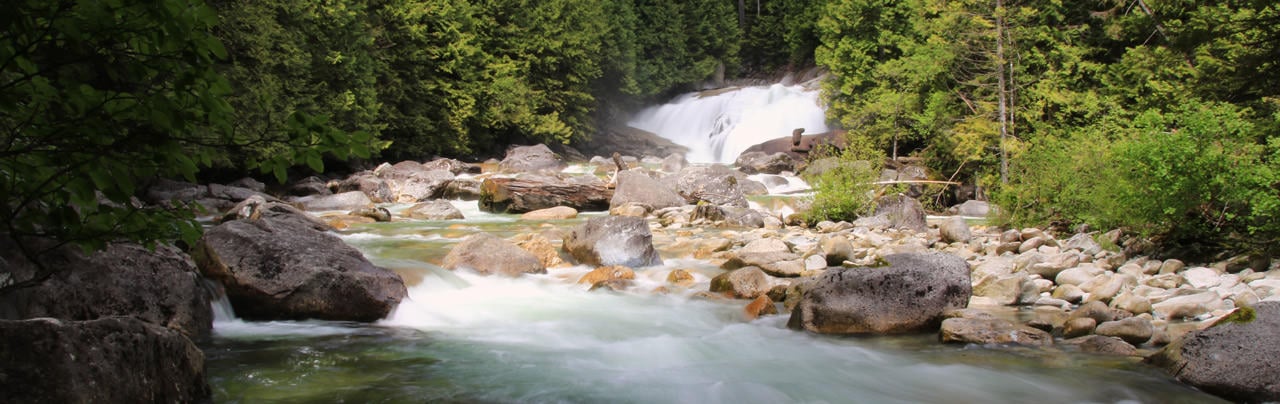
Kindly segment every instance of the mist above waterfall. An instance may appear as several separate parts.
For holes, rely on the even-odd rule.
[[[777,138],[790,136],[795,128],[804,128],[807,134],[826,132],[830,129],[825,125],[825,109],[820,103],[819,92],[802,85],[775,84],[768,86],[758,86],[684,94],[665,104],[647,108],[634,115],[628,125],[657,135],[689,148],[688,160],[697,163],[733,163],[738,155],[753,145]]]

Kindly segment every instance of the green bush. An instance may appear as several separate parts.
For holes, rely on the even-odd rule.
[[[1249,119],[1250,111],[1227,104],[1190,102],[1171,111],[1148,110],[1132,118],[1080,130],[1067,139],[1042,139],[1017,161],[1015,180],[997,193],[997,202],[1007,207],[1008,220],[1014,224],[1086,223],[1098,228],[1125,228],[1158,241],[1185,254],[1205,253],[1224,249],[1254,252],[1273,252],[1280,233],[1280,197],[1275,186],[1280,182],[1280,162],[1275,157],[1280,141],[1264,138],[1258,125]]]
[[[819,174],[805,177],[814,190],[811,208],[805,215],[806,220],[812,223],[825,220],[838,221],[851,221],[862,215],[867,214],[874,205],[873,202],[877,186],[873,183],[878,179],[884,155],[873,147],[869,139],[864,137],[850,136],[847,147],[838,154],[839,163],[834,167]]]

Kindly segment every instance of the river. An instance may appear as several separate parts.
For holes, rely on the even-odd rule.
[[[475,202],[453,201],[468,219],[461,221],[404,221],[351,226],[339,235],[375,263],[398,272],[409,286],[409,296],[388,318],[374,324],[311,321],[293,322],[246,322],[235,318],[226,302],[220,302],[213,339],[204,346],[216,402],[247,403],[275,402],[656,403],[1193,403],[1221,401],[1184,385],[1131,359],[1082,354],[1070,348],[1013,348],[939,344],[936,335],[855,338],[822,336],[787,329],[785,313],[748,321],[742,311],[745,301],[707,300],[696,296],[720,270],[709,261],[696,259],[678,240],[698,237],[700,229],[655,229],[654,239],[665,265],[637,269],[636,285],[624,292],[593,292],[575,282],[589,267],[553,268],[548,274],[510,279],[446,271],[436,266],[453,245],[474,232],[489,232],[501,237],[544,231],[554,240],[593,213],[568,221],[533,222],[479,211]],[[691,147],[691,162],[731,162],[745,147],[804,127],[809,133],[826,131],[816,93],[801,86],[778,85],[715,93],[691,94],[638,113],[632,124]],[[770,190],[779,195],[752,198],[755,205],[778,212],[790,209],[788,201],[808,187],[794,180]],[[666,285],[665,276],[675,268],[693,272],[697,283],[687,288]]]
[[[377,264],[396,270],[410,283],[410,297],[386,319],[375,324],[310,321],[296,322],[247,322],[236,319],[225,305],[220,307],[213,340],[205,348],[216,402],[454,402],[769,403],[924,402],[977,403],[1144,402],[1149,403],[1212,402],[1217,399],[1177,383],[1157,371],[1127,359],[1085,355],[1068,350],[1008,348],[939,344],[936,335],[860,338],[818,336],[785,328],[786,314],[746,321],[739,301],[711,301],[694,297],[718,270],[710,263],[660,247],[666,264],[637,270],[637,284],[627,292],[591,292],[574,282],[588,267],[554,268],[548,274],[512,279],[446,271],[435,266],[453,244],[474,231],[488,231],[501,236],[569,228],[584,219],[548,222],[520,222],[517,216],[480,213],[473,202],[454,201],[470,219],[460,222],[417,221],[358,225],[340,234]],[[668,287],[668,293],[654,293],[673,268],[692,270],[698,283],[688,288]],[[661,247],[677,237],[660,228],[654,236]]]

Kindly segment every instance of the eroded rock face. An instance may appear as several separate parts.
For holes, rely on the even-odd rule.
[[[620,265],[635,268],[658,265],[662,265],[662,260],[654,247],[647,220],[643,218],[623,216],[592,217],[585,223],[577,227],[564,239],[563,248],[581,264],[600,266]]]
[[[477,233],[469,237],[462,242],[453,247],[444,259],[442,267],[452,270],[461,269],[468,269],[485,275],[494,274],[514,277],[526,274],[539,274],[546,273],[546,268],[538,257],[515,244],[486,233]]]
[[[1280,401],[1280,363],[1275,359],[1280,357],[1280,302],[1261,302],[1254,307],[1256,317],[1250,321],[1224,322],[1204,330],[1191,332],[1144,361],[1162,368],[1178,380],[1208,392],[1234,401],[1251,402]]]
[[[212,393],[205,377],[204,355],[194,343],[180,332],[133,318],[109,317],[87,321],[63,321],[46,318],[17,321],[0,320],[0,373],[0,386],[6,402],[77,403],[109,403],[132,402],[181,403],[207,401]]]
[[[359,252],[336,237],[299,222],[268,217],[255,220],[239,220],[224,223],[207,231],[199,242],[193,255],[202,273],[224,285],[228,297],[238,316],[256,320],[295,319],[319,319],[372,322],[385,317],[407,293],[403,280],[393,272],[373,265]]]
[[[889,255],[883,258],[889,265],[878,267],[862,267],[842,269],[830,269],[816,280],[816,284],[806,291],[788,322],[790,328],[825,334],[890,334],[937,331],[946,311],[966,307],[971,294],[971,288],[968,264],[960,257],[942,253],[908,253]]]
[[[210,297],[191,259],[174,247],[160,245],[153,251],[137,244],[111,244],[104,250],[86,255],[76,247],[64,246],[44,255],[43,263],[61,271],[39,285],[15,290],[0,297],[0,318],[18,320],[40,317],[49,317],[67,320],[90,320],[118,316],[132,317],[154,324],[178,330],[193,338],[207,337],[212,329],[213,315],[209,305]],[[19,280],[30,279],[37,269],[20,254],[12,240],[0,237],[0,275],[8,275]]]

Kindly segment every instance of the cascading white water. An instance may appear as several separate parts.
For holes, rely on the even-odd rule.
[[[772,139],[791,136],[792,130],[803,127],[806,133],[821,133],[829,130],[825,123],[825,109],[820,103],[818,91],[799,85],[774,84],[770,86],[746,87],[738,89],[685,94],[666,104],[647,108],[639,112],[628,122],[629,126],[651,132],[690,149],[687,160],[697,163],[733,163],[739,154],[751,146]]]

